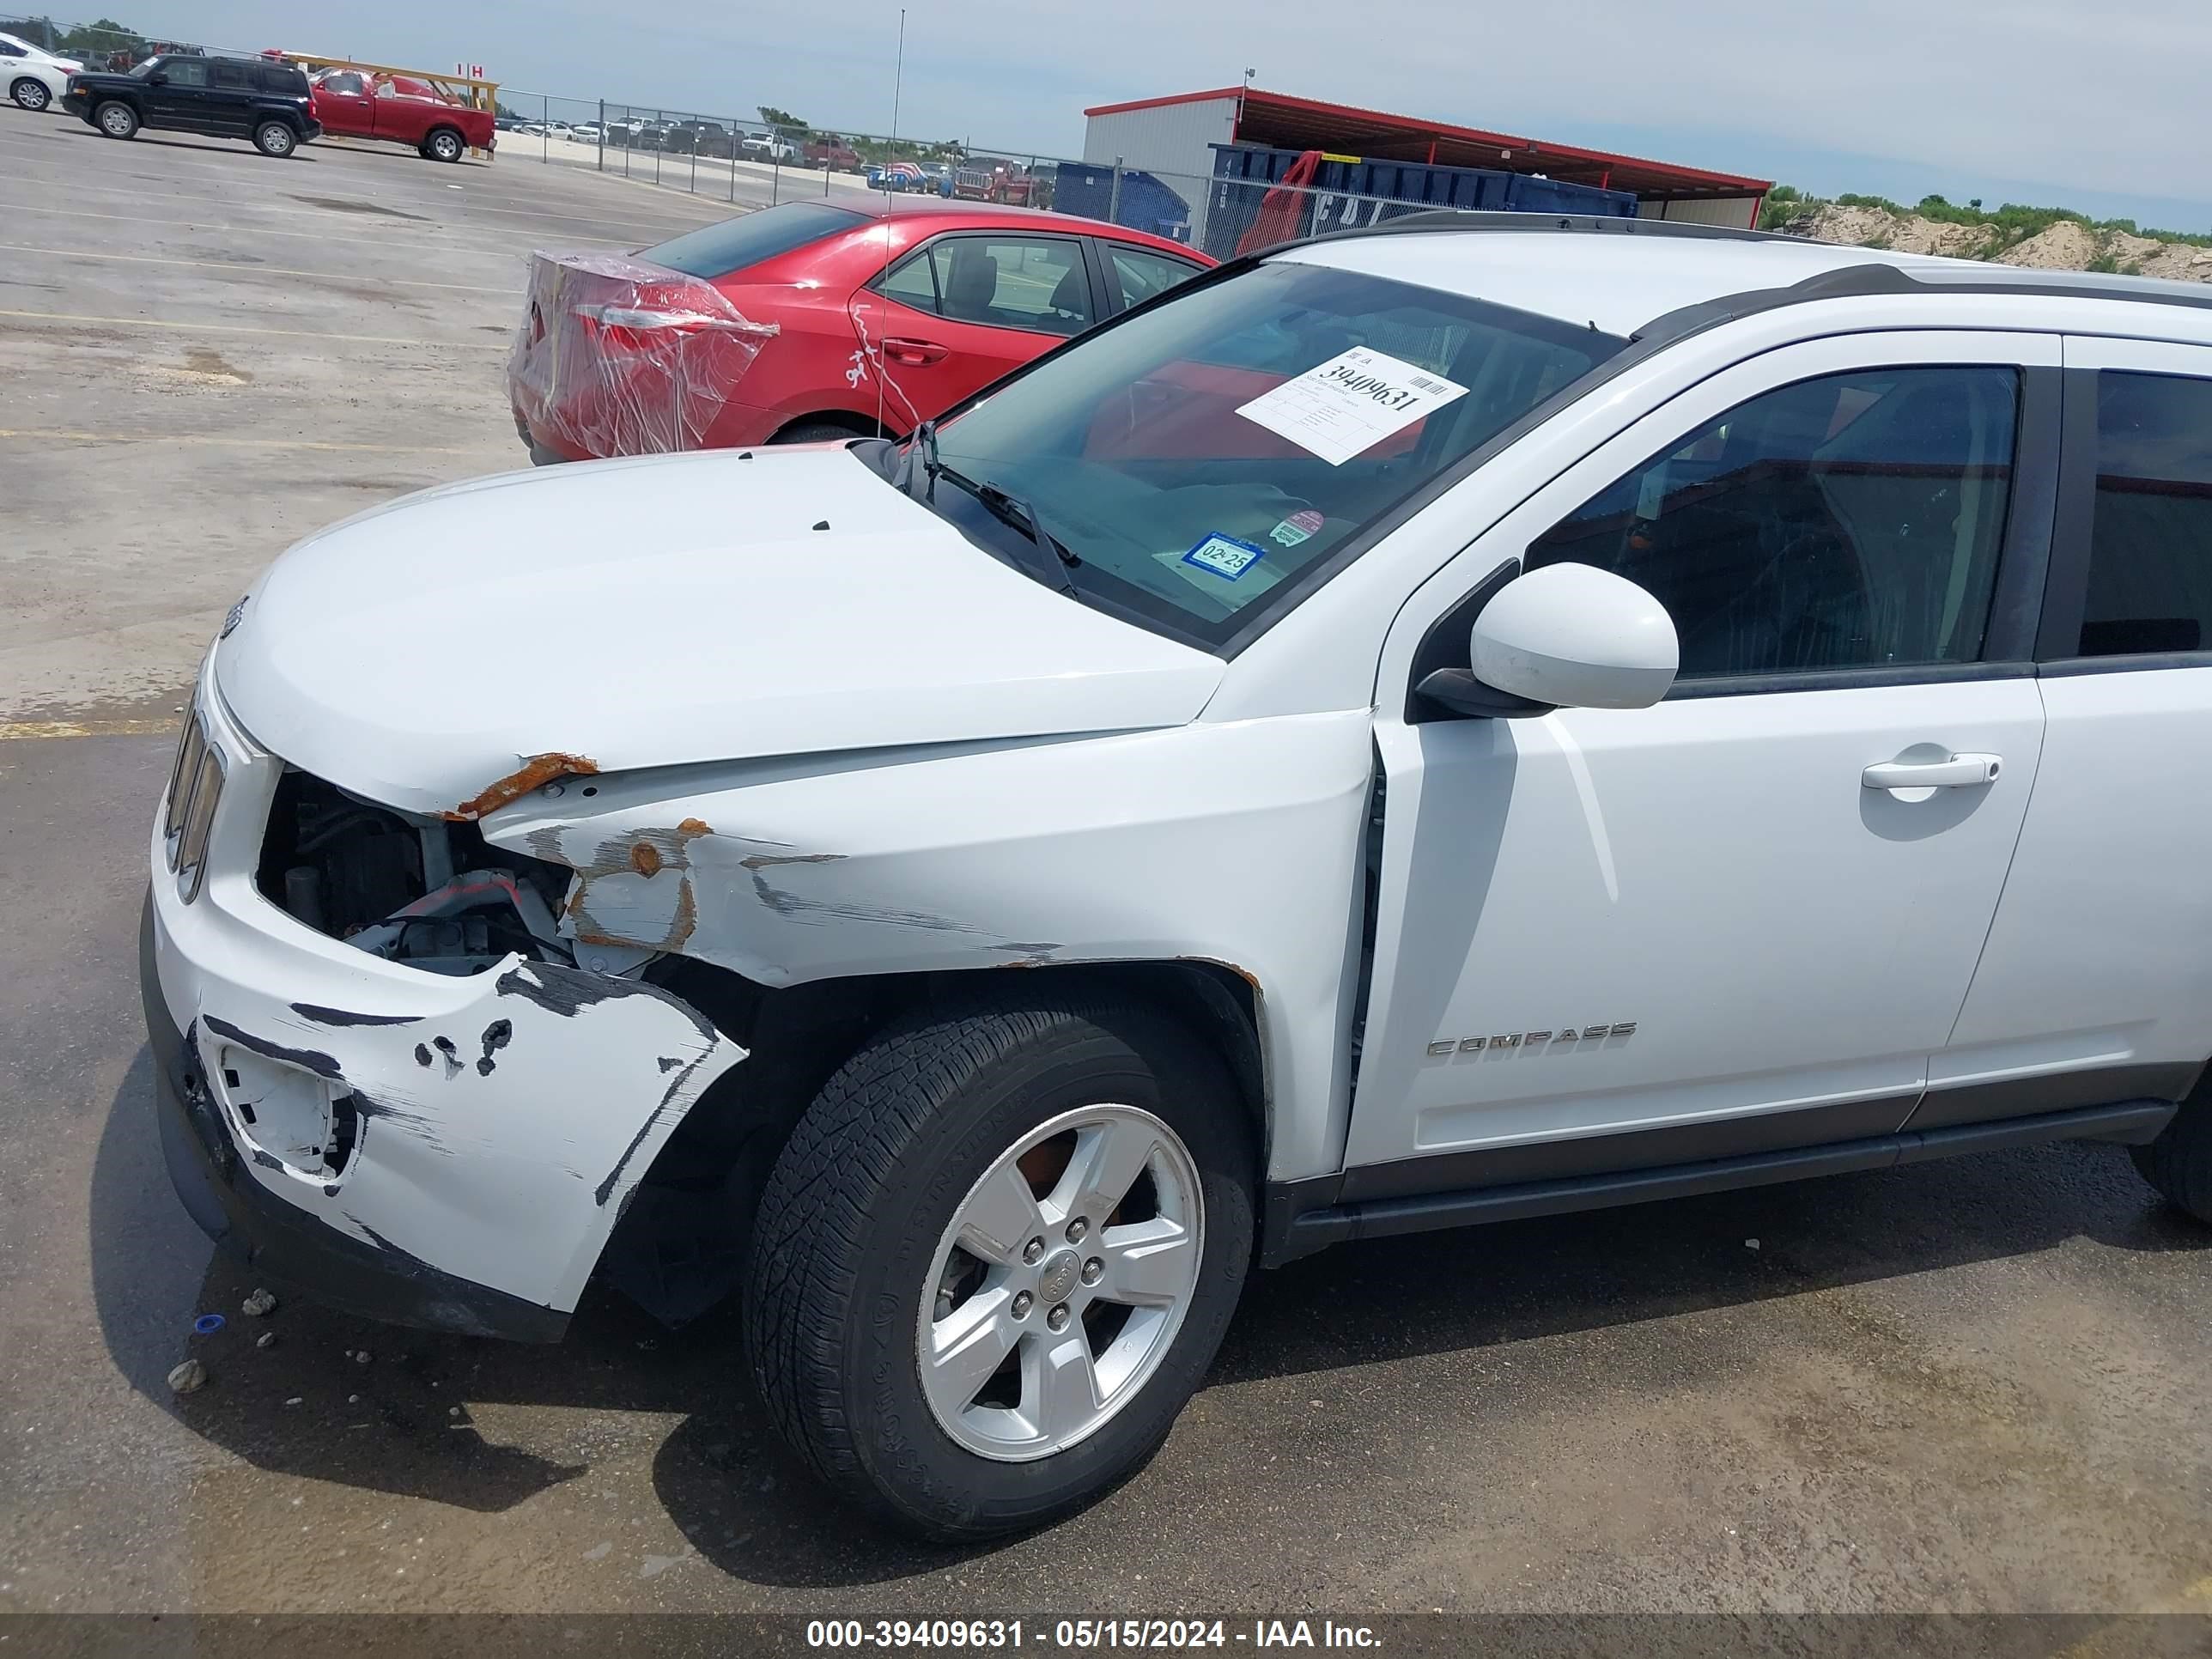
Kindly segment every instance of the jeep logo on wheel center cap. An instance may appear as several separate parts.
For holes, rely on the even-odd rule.
[[[1081,1266],[1078,1253],[1072,1249],[1063,1249],[1047,1261],[1040,1274],[1037,1294],[1041,1300],[1054,1304],[1064,1301],[1079,1282]]]

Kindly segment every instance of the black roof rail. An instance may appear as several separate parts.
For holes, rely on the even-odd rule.
[[[1995,274],[2008,268],[1992,266],[1990,276],[1929,280],[1908,267],[1869,258],[1814,274],[1787,287],[1741,292],[1690,305],[1653,319],[1630,336],[1639,342],[1672,339],[1782,307],[1824,300],[1886,295],[1972,294],[2045,296],[2154,304],[2198,310],[2212,309],[2212,287],[2200,293],[2180,288],[2136,288],[2127,282],[2040,280],[2021,274],[2009,277]]]
[[[1530,232],[1550,231],[1656,236],[1671,239],[1762,242],[1804,240],[1779,233],[1688,222],[1589,215],[1450,209],[1426,209],[1364,226],[1325,233],[1312,240],[1440,230]]]
[[[2136,286],[2154,280],[2082,273],[2002,276],[2009,267],[1990,265],[1988,276],[1930,280],[1890,261],[1869,258],[1815,274],[1788,287],[1719,296],[1656,318],[1631,337],[1641,340],[1679,335],[1787,304],[1869,295],[1963,293],[2030,295],[2166,305],[2193,309],[2212,309],[2212,284],[2199,293],[2189,291],[2197,285]],[[1371,224],[1300,240],[1310,243],[1377,235],[1444,231],[1559,232],[1805,246],[1833,246],[1786,234],[1677,222],[1582,215],[1431,209]]]

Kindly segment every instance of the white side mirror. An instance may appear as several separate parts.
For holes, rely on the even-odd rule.
[[[1540,567],[1510,581],[1483,609],[1471,629],[1471,663],[1475,678],[1486,686],[1532,702],[1559,707],[1630,708],[1647,707],[1661,700],[1674,682],[1679,665],[1679,642],[1672,620],[1657,600],[1637,584],[1593,566],[1568,562]]]

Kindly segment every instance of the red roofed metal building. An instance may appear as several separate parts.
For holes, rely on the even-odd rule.
[[[1253,158],[1221,156],[1231,148],[1321,153],[1331,161],[1388,162],[1522,175],[1632,194],[1637,216],[1752,228],[1771,181],[1480,129],[1304,99],[1253,88],[1231,87],[1105,105],[1087,109],[1084,162],[1092,167],[1121,167],[1151,173],[1190,203],[1193,216],[1190,239],[1203,245],[1207,196],[1223,194],[1217,176]],[[1392,199],[1410,199],[1395,189]]]

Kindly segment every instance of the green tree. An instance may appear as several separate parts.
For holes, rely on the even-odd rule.
[[[133,28],[103,16],[89,25],[75,25],[60,34],[56,49],[65,53],[84,53],[104,57],[118,52],[127,52],[135,57],[145,51],[148,41]]]
[[[761,120],[771,127],[780,129],[805,129],[810,125],[805,121],[787,111],[772,106],[757,106]]]

